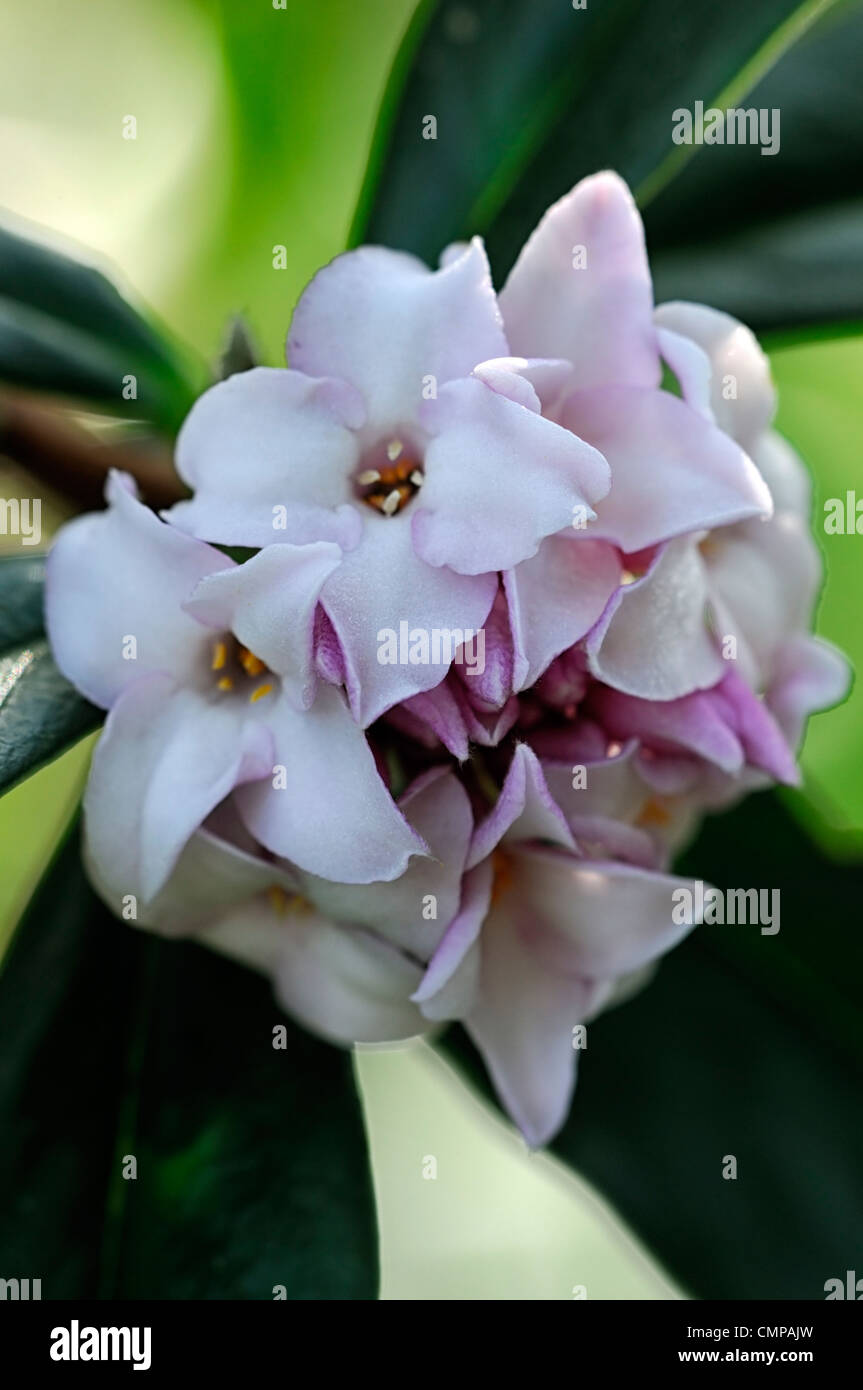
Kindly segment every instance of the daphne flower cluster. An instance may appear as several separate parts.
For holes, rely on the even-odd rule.
[[[574,1030],[633,988],[689,928],[674,922],[670,858],[704,813],[761,784],[796,781],[795,756],[807,715],[842,695],[845,664],[809,631],[820,577],[805,472],[771,425],[775,402],[765,358],[746,327],[694,303],[654,306],[641,222],[625,184],[607,172],[583,181],[544,216],[497,297],[480,240],[447,249],[435,273],[410,256],[375,247],[348,252],[318,273],[297,304],[288,339],[288,369],[254,368],[213,387],[196,403],[180,434],[176,464],[192,495],[160,519],[139,502],[127,477],[110,478],[107,509],[63,528],[49,559],[47,615],[55,656],[66,677],[108,713],[85,796],[86,856],[94,885],[118,915],[170,936],[191,936],[270,975],[281,1005],[308,1028],[336,1042],[401,1040],[461,1019],[482,1053],[501,1099],[531,1144],[545,1143],[566,1118],[575,1078]]]

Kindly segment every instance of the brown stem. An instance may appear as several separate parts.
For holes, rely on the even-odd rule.
[[[168,507],[187,494],[174,469],[170,447],[165,443],[135,439],[109,442],[85,428],[72,418],[67,410],[22,393],[4,391],[0,397],[0,451],[83,510],[102,506],[104,482],[109,469],[118,468],[130,473],[137,481],[143,501],[155,508]]]

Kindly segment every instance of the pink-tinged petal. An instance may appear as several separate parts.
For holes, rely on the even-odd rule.
[[[427,747],[435,747],[441,744],[461,763],[467,758],[469,750],[469,734],[461,708],[448,681],[444,681],[432,690],[414,696],[388,712],[387,719],[390,724],[417,739]]]
[[[472,868],[488,856],[501,842],[510,843],[525,840],[544,840],[575,850],[575,845],[563,814],[548,790],[539,760],[527,744],[519,744],[516,748],[496,805],[478,826],[474,834],[466,867]]]
[[[604,543],[562,534],[544,539],[535,556],[523,562],[504,576],[515,653],[514,689],[520,691],[532,686],[555,658],[582,638],[598,620],[619,584],[622,570],[620,556],[614,547]]]
[[[410,509],[389,518],[370,512],[361,545],[345,556],[325,585],[320,599],[341,645],[345,662],[347,687],[355,717],[365,728],[391,707],[420,692],[437,686],[446,675],[450,665],[445,642],[440,643],[439,660],[413,664],[400,658],[411,655],[407,638],[395,664],[383,663],[378,657],[389,649],[381,634],[392,631],[398,640],[404,622],[408,636],[415,631],[427,635],[430,657],[432,634],[481,629],[498,589],[496,574],[468,577],[430,566],[416,555],[411,538]]]
[[[323,915],[339,923],[367,927],[421,961],[427,960],[436,948],[443,932],[459,910],[462,876],[474,823],[467,793],[452,773],[435,768],[412,785],[399,802],[399,811],[428,848],[428,857],[413,859],[405,873],[395,881],[346,886],[308,874],[300,875],[301,890]]]
[[[565,712],[567,718],[571,718],[585,694],[590,682],[586,655],[580,647],[572,647],[556,657],[537,682],[532,695],[540,701],[541,705]],[[618,566],[618,580],[623,579],[622,571]]]
[[[584,764],[601,763],[608,755],[609,736],[603,728],[585,716],[579,715],[578,720],[561,726],[541,727],[527,730],[525,738],[541,760],[556,763],[570,762]]]
[[[571,525],[577,507],[588,519],[594,515],[588,504],[607,494],[609,483],[608,467],[601,454],[567,431],[495,391],[476,378],[445,385],[435,401],[426,402],[421,418],[432,436],[425,452],[425,481],[413,513],[413,537],[418,554],[432,566],[448,566],[465,575],[508,569],[535,554],[543,537]]]
[[[441,740],[428,723],[409,708],[414,700],[423,700],[423,695],[404,702],[390,710],[384,717],[388,725],[402,734],[414,743],[432,751],[441,749]],[[467,735],[465,731],[464,747],[467,748]],[[379,765],[383,766],[379,753]]]
[[[713,608],[716,612],[715,627],[721,637],[736,637],[738,669],[759,689],[769,683],[774,655],[785,640],[809,629],[821,577],[821,558],[807,524],[793,512],[782,512],[766,524],[749,526],[710,536],[702,548]]]
[[[538,394],[528,379],[513,369],[513,364],[527,359],[499,358],[480,364],[474,369],[472,376],[494,391],[533,413],[541,414],[541,404]]]
[[[581,387],[620,383],[654,388],[660,381],[660,365],[652,319],[652,289],[641,220],[625,182],[609,171],[585,179],[548,210],[523,249],[499,299],[511,350],[526,356],[562,357],[573,362],[573,381]]]
[[[309,1030],[337,1044],[396,1041],[423,1033],[429,1027],[410,999],[421,970],[387,944],[362,930],[345,931],[310,911],[277,912],[264,900],[255,900],[239,908],[197,935],[202,943],[271,977],[277,998],[283,1008]]]
[[[661,701],[640,699],[597,684],[592,691],[589,702],[591,712],[611,735],[621,740],[638,739],[655,749],[684,749],[711,762],[729,774],[739,773],[744,763],[744,751],[735,731],[736,720],[730,724],[712,690],[702,691],[676,699]]]
[[[769,429],[758,440],[753,449],[752,456],[770,491],[773,499],[775,512],[792,511],[808,524],[812,507],[812,489],[810,477],[802,461],[785,439],[775,431]]]
[[[572,384],[572,363],[561,358],[539,358],[505,357],[478,364],[472,374],[497,391],[529,409],[538,410],[549,416],[562,395]]]
[[[657,753],[651,748],[643,747],[639,750],[637,762],[639,772],[646,786],[658,795],[660,799],[683,797],[705,787],[710,777],[710,771],[693,755],[686,753],[673,754],[669,752]],[[649,824],[660,826],[665,824],[665,817],[650,815]],[[728,785],[729,773],[719,772],[723,787]],[[743,777],[747,775],[742,767],[736,776]]]
[[[567,764],[542,760],[543,772],[551,794],[569,821],[579,817],[588,816],[630,822],[636,819],[648,795],[640,776],[636,756],[639,745],[633,740],[611,757],[593,760],[576,753]]]
[[[706,624],[707,586],[706,570],[694,543],[685,537],[667,544],[644,577],[623,588],[612,601],[602,619],[586,641],[592,674],[622,692],[650,700],[669,700],[715,684],[724,675],[724,664]]]
[[[575,815],[568,819],[570,826],[577,839],[580,852],[589,860],[611,860],[650,870],[658,867],[657,846],[645,830],[623,822],[594,815]]]
[[[529,917],[515,898],[506,895],[490,911],[482,932],[480,972],[477,1001],[466,1021],[467,1030],[482,1054],[501,1101],[532,1147],[546,1143],[560,1128],[568,1112],[574,1088],[578,1052],[573,1046],[573,1029],[590,1014],[600,985],[578,977],[548,971],[534,949]]]
[[[209,822],[190,837],[164,886],[152,901],[140,908],[134,925],[149,928],[169,937],[184,936],[203,927],[256,896],[278,887],[286,894],[296,893],[296,884],[279,864],[224,840],[209,830]],[[121,902],[108,898],[109,886],[94,863],[88,863],[88,870],[95,886],[115,912],[121,912]]]
[[[513,648],[506,600],[500,589],[483,628],[482,650],[476,642],[470,650],[473,661],[471,665],[461,660],[456,667],[453,675],[463,683],[471,707],[480,713],[493,714],[502,710],[513,693]]]
[[[191,691],[178,688],[169,676],[156,674],[142,678],[124,692],[110,713],[94,755],[84,803],[88,855],[102,881],[109,885],[115,904],[132,894],[143,904],[154,898],[166,881],[187,841],[219,802],[240,784],[269,774],[274,753],[269,732],[262,723],[249,719],[235,700],[208,701]]]
[[[508,354],[483,245],[476,237],[462,254],[435,273],[410,255],[377,247],[365,247],[339,256],[315,276],[297,304],[287,344],[291,366],[313,376],[331,374],[351,382],[362,393],[367,409],[369,435],[407,425],[414,418],[423,398],[424,387],[432,377],[437,387],[450,380],[468,376],[478,363]]]
[[[766,703],[759,699],[735,671],[729,671],[712,694],[712,698],[736,733],[743,748],[748,766],[762,770],[777,781],[792,786],[799,784],[800,778],[795,761],[794,754]]]
[[[314,630],[314,645],[316,669],[321,678],[331,684],[345,686],[347,677],[344,656],[340,643],[330,620],[320,605],[316,608]]]
[[[345,551],[353,549],[361,540],[363,519],[356,505],[346,504],[330,509],[291,500],[289,490],[282,487],[279,503],[230,501],[224,495],[202,489],[190,500],[181,501],[160,514],[172,527],[191,536],[206,538],[217,544],[256,549],[280,542],[304,545],[320,541],[334,543]]]
[[[712,368],[710,360],[705,351],[691,339],[669,329],[659,327],[657,331],[657,339],[662,358],[677,378],[683,398],[687,405],[709,421],[716,423],[711,403],[711,390]]]
[[[493,882],[493,868],[491,860],[485,860],[464,875],[461,902],[458,914],[449,925],[435,952],[419,987],[412,997],[428,1019],[439,1021],[465,1017],[474,1005],[479,985],[480,958],[479,939],[482,926],[490,907]]]
[[[440,253],[438,259],[438,268],[443,269],[462,258],[470,247],[470,241],[459,240],[449,243]]]
[[[276,542],[302,543],[327,539],[348,548],[357,543],[362,524],[354,502],[352,480],[360,455],[356,431],[365,422],[362,398],[345,382],[326,377],[314,378],[289,370],[260,367],[235,375],[209,389],[193,407],[179,434],[176,455],[178,472],[196,490],[193,499],[176,504],[167,515],[173,525],[190,534],[223,544],[260,547]]]
[[[651,750],[662,754],[679,749],[712,763],[730,776],[738,774],[746,764],[765,771],[776,780],[794,785],[799,781],[793,756],[781,732],[766,707],[734,670],[728,670],[722,680],[713,688],[670,701],[644,701],[601,686],[593,687],[588,703],[589,712],[617,739],[637,738]],[[643,776],[659,789],[665,781],[669,790],[674,788],[676,773],[668,783],[666,759],[662,757],[643,766]],[[693,781],[698,769],[683,769]]]
[[[236,802],[246,826],[265,848],[308,872],[344,883],[366,883],[397,878],[407,867],[411,855],[425,853],[425,845],[408,826],[381,779],[363,731],[358,727],[338,690],[322,684],[312,707],[300,713],[284,697],[272,696],[273,706],[265,712],[276,745],[268,779],[239,789]]]
[[[201,580],[185,607],[196,619],[217,630],[230,630],[242,643],[280,677],[283,691],[299,709],[312,703],[315,686],[313,647],[315,614],[321,587],[341,561],[342,551],[334,544],[322,542],[301,547],[281,544],[269,546],[239,566]]]
[[[530,923],[534,951],[550,974],[568,973],[587,978],[611,978],[635,970],[671,949],[692,930],[693,921],[674,921],[675,916],[686,917],[681,905],[696,908],[693,881],[614,862],[581,860],[555,849],[527,847],[512,850],[510,898],[518,904],[526,922]],[[674,896],[684,889],[693,896],[687,899]]]
[[[46,625],[54,656],[63,674],[94,703],[109,709],[124,690],[141,676],[159,671],[172,673],[182,682],[196,671],[203,648],[210,639],[205,629],[180,607],[203,576],[233,566],[233,562],[216,550],[176,532],[135,499],[130,478],[112,472],[105,489],[109,509],[73,520],[61,529],[48,557],[46,587]],[[131,638],[136,639],[136,658],[123,659]]]
[[[808,718],[811,714],[832,707],[846,698],[851,683],[851,671],[844,655],[822,639],[806,635],[796,637],[783,644],[774,661],[773,679],[766,697],[766,702],[792,748],[800,747]]]
[[[655,316],[657,326],[689,338],[707,354],[712,368],[711,404],[718,426],[750,452],[761,434],[769,425],[775,411],[775,393],[771,380],[768,360],[750,330],[728,314],[694,303],[675,301],[658,306]]]
[[[611,494],[598,505],[598,519],[590,525],[590,537],[611,540],[629,555],[685,533],[726,525],[757,516],[768,516],[772,509],[769,491],[753,462],[734,441],[670,393],[623,388],[607,388],[600,391],[578,392],[568,397],[561,414],[561,422],[602,451],[611,466]]]
[[[519,703],[517,697],[512,696],[499,711],[487,711],[476,707],[472,701],[469,687],[459,679],[454,679],[452,689],[461,711],[470,741],[485,747],[496,747],[516,723],[519,715]]]
[[[298,918],[281,954],[276,979],[276,996],[283,1007],[306,1027],[332,1041],[347,1044],[397,1041],[426,1033],[430,1026],[410,999],[421,973],[418,967],[387,942],[366,931],[329,926],[323,919]]]

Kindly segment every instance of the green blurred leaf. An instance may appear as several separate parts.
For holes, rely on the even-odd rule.
[[[200,194],[212,206],[206,241],[191,260],[172,295],[171,315],[193,342],[209,354],[220,338],[226,318],[238,312],[247,315],[261,362],[284,365],[284,341],[292,309],[302,289],[322,265],[343,250],[362,175],[383,82],[417,0],[375,0],[372,9],[349,0],[322,0],[275,9],[269,1],[251,4],[238,0],[207,0],[207,12],[215,18],[223,65],[223,87],[219,94],[220,121],[214,126],[210,158],[214,172]],[[284,247],[284,268],[273,267],[275,247]]]
[[[863,498],[863,471],[860,452],[860,382],[863,375],[863,334],[785,343],[777,337],[770,343],[770,362],[780,401],[776,427],[792,442],[812,472],[814,483],[812,529],[825,563],[825,583],[817,611],[818,632],[844,650],[856,672],[863,670],[863,626],[860,621],[860,535],[827,535],[824,530],[824,505],[831,497],[844,499],[848,490]],[[863,830],[863,685],[858,678],[847,700],[839,707],[811,721],[801,757],[809,786],[815,784],[827,821],[844,830]]]
[[[40,638],[25,646],[19,646],[0,657],[0,793],[7,791],[18,780],[59,755],[69,746],[98,727],[105,714],[84,699],[59,672],[44,638]]]
[[[43,600],[45,556],[37,553],[24,551],[20,554],[0,556],[0,655],[41,635],[43,628]]]
[[[767,887],[780,889],[780,932],[764,937],[757,926],[701,927],[662,963],[654,980],[637,997],[591,1023],[572,1114],[552,1148],[607,1196],[663,1263],[696,1297],[718,1299],[823,1299],[825,1280],[854,1267],[863,1223],[863,1133],[859,1105],[863,1047],[858,991],[863,964],[863,942],[858,927],[863,865],[840,867],[816,851],[774,794],[762,794],[707,824],[679,869],[721,887]],[[476,1078],[483,1074],[477,1055],[460,1029],[447,1034],[446,1050]],[[737,1158],[737,1180],[722,1179],[723,1159],[729,1154]]]
[[[386,109],[398,108],[391,129],[378,129],[389,157],[374,151],[352,238],[400,246],[433,261],[448,242],[478,232],[486,235],[494,271],[499,280],[547,206],[585,174],[610,165],[636,187],[658,189],[692,152],[671,142],[672,111],[698,101],[725,106],[742,97],[762,73],[831,1],[727,0],[723,5],[693,4],[691,0],[657,0],[648,7],[633,0],[590,4],[582,11],[558,0],[475,0],[468,8],[438,4],[407,72],[398,64],[393,81],[401,100],[392,91]],[[437,119],[437,139],[423,139],[424,116]]]
[[[46,878],[13,942],[0,982],[0,1253],[4,1269],[42,1280],[42,1298],[272,1299],[274,1286],[284,1285],[290,1299],[373,1299],[376,1295],[376,1238],[370,1175],[350,1057],[288,1025],[287,1050],[273,1049],[272,1027],[285,1022],[262,979],[197,947],[150,938],[111,917],[86,884],[76,834],[72,834]],[[137,1158],[137,1179],[122,1178],[125,1155]]]
[[[0,226],[0,378],[15,385],[75,397],[114,407],[117,413],[152,420],[170,431],[176,428],[194,399],[195,389],[177,355],[100,271]],[[123,401],[124,376],[135,375],[137,395],[135,401]]]

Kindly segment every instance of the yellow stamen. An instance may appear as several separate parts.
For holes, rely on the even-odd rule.
[[[278,884],[273,884],[268,888],[267,893],[270,903],[274,910],[281,915],[285,912],[288,902],[288,897],[283,887]]]
[[[307,914],[313,911],[312,904],[299,893],[288,894],[284,887],[279,884],[272,884],[267,890],[267,896],[274,911],[278,914],[283,916],[290,912],[302,914]]]
[[[250,697],[250,703],[253,703],[269,694],[273,691],[274,687],[272,683],[265,683],[265,684],[257,688]]]
[[[493,905],[497,904],[502,896],[510,887],[514,880],[514,869],[511,858],[506,851],[496,848],[492,854],[493,880],[492,884],[491,901]]]
[[[223,641],[219,641],[215,643],[211,667],[214,672],[223,669],[227,660],[227,644]]]
[[[260,660],[257,656],[244,646],[238,647],[238,658],[242,667],[248,676],[253,677],[257,676],[263,673],[266,669],[265,663]]]
[[[233,681],[230,677],[226,676],[219,679],[217,683],[217,688],[224,691],[228,691],[233,689]]]
[[[654,825],[663,827],[671,821],[671,813],[667,805],[662,799],[654,797],[649,799],[645,804],[638,818],[638,824],[645,826]]]

